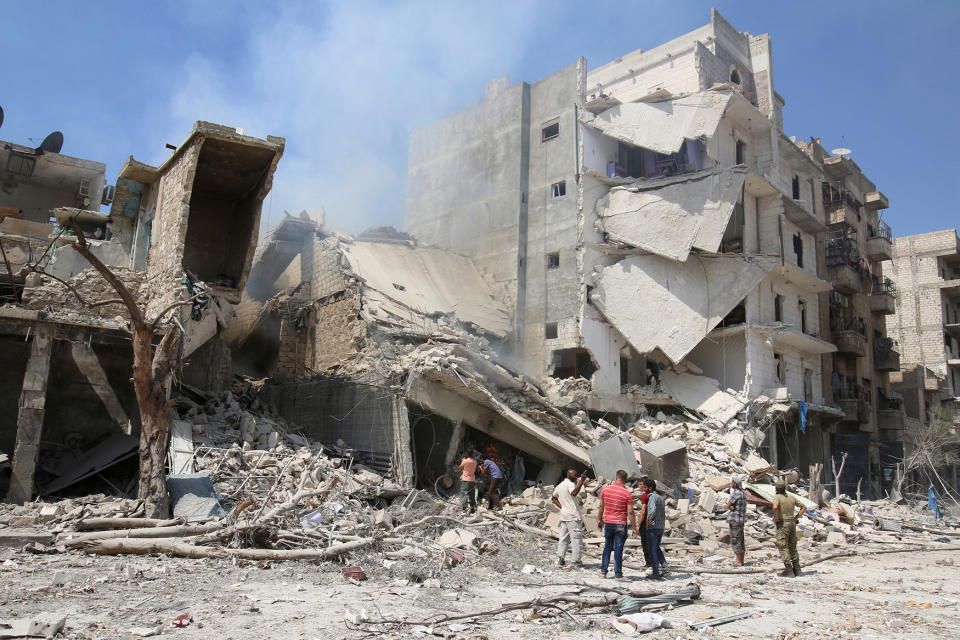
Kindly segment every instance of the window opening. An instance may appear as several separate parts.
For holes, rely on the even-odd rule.
[[[800,199],[800,180],[799,176],[795,174],[792,180],[792,197],[795,201]]]
[[[793,236],[793,248],[796,258],[796,263],[798,267],[803,267],[803,247],[802,238],[800,232],[799,232]]]
[[[776,368],[776,374],[777,382],[782,386],[784,382],[784,368],[783,355],[780,353],[774,353],[774,357]]]
[[[801,331],[806,334],[807,332],[807,314],[806,303],[804,300],[800,300],[798,304],[800,317]]]
[[[559,252],[553,252],[547,254],[546,259],[546,265],[547,269],[555,269],[559,268],[560,264],[560,259]]]
[[[741,78],[738,71],[735,67],[730,74],[730,81],[737,85],[741,85]]]
[[[551,185],[551,192],[553,198],[557,198],[562,197],[566,195],[566,186],[565,181],[560,181]]]
[[[541,133],[541,141],[545,142],[551,139],[558,137],[560,131],[559,122],[554,122],[543,127]]]
[[[745,148],[746,146],[744,142],[740,140],[737,140],[736,145],[736,164],[745,164]]]
[[[549,322],[545,324],[545,339],[556,339],[558,336],[558,326],[556,322]]]
[[[779,322],[783,322],[783,306],[784,296],[777,294],[774,299],[774,311],[775,321]]]

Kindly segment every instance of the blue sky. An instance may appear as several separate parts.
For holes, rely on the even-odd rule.
[[[328,227],[355,233],[370,225],[402,225],[408,132],[480,98],[485,81],[508,72],[511,81],[534,81],[584,56],[591,69],[638,48],[649,49],[708,22],[712,4],[739,30],[772,35],[776,89],[785,97],[785,134],[821,138],[828,149],[849,146],[857,163],[892,201],[885,217],[898,236],[957,226],[959,218],[954,195],[960,167],[953,149],[959,146],[957,61],[960,57],[960,1],[769,2],[526,2],[280,3],[195,1],[191,2],[54,2],[8,3],[4,10],[4,64],[0,103],[6,115],[0,138],[28,145],[59,128],[65,135],[64,153],[106,162],[109,182],[129,154],[144,162],[159,163],[168,155],[164,143],[180,143],[198,118],[243,127],[247,134],[286,136],[287,150],[264,208],[264,225],[275,223],[283,213],[324,205]]]

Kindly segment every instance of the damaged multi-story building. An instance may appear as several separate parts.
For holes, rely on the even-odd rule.
[[[845,409],[828,406],[837,348],[828,338],[829,306],[820,302],[833,287],[818,266],[818,243],[827,229],[824,196],[833,159],[812,157],[806,146],[783,134],[783,97],[775,90],[770,36],[738,32],[714,9],[707,25],[648,51],[638,50],[591,70],[583,58],[536,82],[511,84],[505,77],[486,84],[483,100],[412,133],[410,142],[405,229],[421,242],[469,255],[504,288],[514,329],[503,355],[507,362],[533,377],[582,378],[590,381],[581,403],[593,415],[626,424],[651,405],[677,404],[700,411],[723,425],[735,420],[766,429],[764,452],[780,468],[826,464],[848,430],[859,433],[856,420],[844,427]]]
[[[116,185],[105,186],[105,165],[59,154],[59,148],[29,149],[6,143],[0,233],[3,252],[0,327],[3,359],[0,399],[0,450],[12,455],[7,499],[26,501],[36,494],[50,494],[95,475],[138,453],[139,413],[131,382],[132,351],[125,308],[120,304],[90,305],[118,297],[111,287],[72,246],[79,228],[91,253],[114,272],[152,320],[176,301],[196,299],[163,317],[184,334],[179,358],[186,358],[178,381],[214,388],[229,366],[221,335],[229,323],[233,303],[239,302],[258,239],[261,206],[284,148],[283,138],[253,139],[232,128],[198,121],[188,137],[159,168],[129,158],[120,170]]]
[[[960,241],[955,228],[894,238],[892,259],[884,265],[898,291],[896,310],[891,329],[900,346],[901,359],[899,371],[891,374],[891,381],[902,397],[907,417],[907,431],[932,422],[938,412],[956,425],[960,425]],[[955,466],[943,475],[956,488],[960,488],[960,469]],[[908,436],[907,445],[912,443]]]

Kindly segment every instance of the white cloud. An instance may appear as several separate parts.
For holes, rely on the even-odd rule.
[[[386,224],[402,227],[407,143],[410,131],[481,98],[483,83],[503,73],[516,63],[534,32],[537,9],[534,4],[492,5],[449,3],[400,3],[384,6],[352,2],[321,6],[284,6],[274,15],[259,13],[236,34],[237,50],[230,58],[193,54],[184,65],[178,90],[170,97],[171,134],[182,137],[193,121],[201,118],[244,128],[247,135],[280,135],[287,138],[287,149],[274,181],[273,201],[264,207],[264,223],[270,208],[274,223],[284,209],[293,213],[322,203],[328,227],[355,233],[368,226]]]

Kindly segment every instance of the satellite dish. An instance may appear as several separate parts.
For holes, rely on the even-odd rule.
[[[64,141],[63,133],[56,131],[47,136],[36,150],[38,154],[47,153],[59,153],[62,148]]]
[[[832,155],[843,157],[851,154],[852,152],[850,149],[843,147],[831,150]]]

